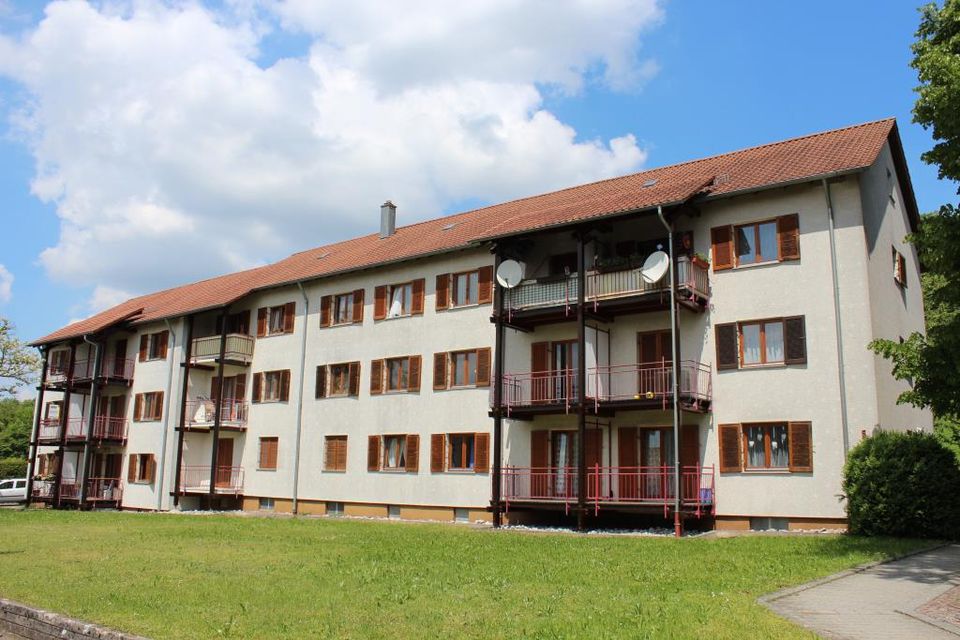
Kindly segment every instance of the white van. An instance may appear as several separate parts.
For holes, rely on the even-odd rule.
[[[27,479],[9,479],[0,481],[0,503],[18,503],[26,501]]]

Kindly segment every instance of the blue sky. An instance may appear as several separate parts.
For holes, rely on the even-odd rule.
[[[259,10],[249,14],[207,5],[222,25],[251,27],[223,32],[238,40],[181,53],[193,68],[206,56],[219,62],[226,52],[257,48],[245,56],[270,75],[263,84],[236,83],[219,89],[229,106],[205,113],[201,95],[190,110],[139,121],[131,113],[149,112],[157,95],[144,88],[138,107],[103,113],[89,89],[103,72],[105,91],[154,72],[165,78],[182,70],[156,70],[133,54],[129,65],[85,65],[71,72],[92,79],[76,88],[53,71],[69,52],[21,44],[44,16],[35,2],[0,2],[0,33],[22,56],[0,71],[0,190],[5,232],[0,261],[15,277],[9,301],[0,301],[0,313],[15,321],[23,338],[35,338],[126,294],[143,292],[279,258],[293,251],[366,232],[382,193],[405,192],[387,174],[427,176],[400,199],[402,224],[406,202],[414,202],[416,219],[640,168],[657,166],[889,116],[897,117],[921,211],[956,199],[956,185],[937,181],[935,168],[923,164],[918,156],[933,144],[928,133],[910,121],[916,80],[908,61],[918,13],[911,2],[809,2],[805,3],[667,2],[656,7],[657,16],[631,23],[614,48],[601,36],[587,44],[574,81],[558,69],[515,72],[511,62],[493,70],[439,52],[418,51],[402,41],[381,60],[312,55],[361,72],[381,94],[432,88],[430,119],[444,120],[441,97],[464,90],[458,77],[494,83],[495,90],[472,93],[462,102],[512,102],[534,101],[558,122],[537,134],[578,160],[564,161],[525,147],[508,145],[492,166],[523,167],[498,173],[455,155],[432,160],[428,134],[402,137],[369,155],[344,146],[351,140],[364,141],[361,125],[336,109],[321,108],[321,117],[358,133],[336,146],[335,164],[316,168],[326,176],[342,165],[352,168],[323,189],[322,198],[307,189],[292,195],[286,177],[266,181],[244,201],[244,183],[257,182],[265,166],[297,166],[320,152],[303,147],[295,130],[277,126],[242,137],[244,165],[222,160],[216,165],[249,172],[249,177],[236,183],[195,170],[178,171],[176,154],[138,165],[144,149],[157,147],[150,122],[201,121],[207,156],[229,155],[237,136],[248,133],[243,117],[283,120],[284,108],[310,122],[316,115],[305,108],[318,94],[299,90],[312,45],[337,44],[345,50],[378,32],[370,16],[341,16],[368,29],[335,30],[325,25],[339,16]],[[87,201],[107,208],[139,237],[155,232],[160,239],[117,241],[77,213]],[[206,250],[217,222],[248,221],[230,245],[244,250]],[[104,28],[92,12],[58,16],[59,33]],[[45,202],[31,191],[39,163],[52,163],[64,189],[40,186]],[[625,51],[636,60],[632,70],[642,78],[631,83],[604,71]],[[246,104],[243,93],[276,92],[285,99]],[[83,126],[103,126],[93,137],[69,120],[73,102]],[[612,141],[630,134],[636,139],[623,154],[614,153]],[[387,153],[399,157],[379,174],[368,169]],[[157,246],[158,260],[138,269],[133,263]],[[191,233],[199,244],[177,249],[176,234]],[[14,120],[27,109],[36,128],[26,129]],[[68,243],[61,231],[64,218],[77,225]],[[625,21],[611,10],[610,23],[595,24],[598,31]],[[492,120],[511,118],[495,105],[489,108]],[[481,110],[468,131],[488,126]],[[575,139],[563,142],[562,125],[575,129]],[[399,73],[389,62],[398,57],[409,61]],[[362,215],[352,208],[357,193],[363,194]],[[515,138],[526,136],[533,125],[526,120]],[[335,84],[332,76],[322,75],[324,91]],[[393,104],[386,115],[405,122]],[[345,189],[342,199],[330,194],[340,184]],[[310,214],[311,197],[316,197],[317,216]],[[41,251],[60,247],[41,262]],[[412,98],[403,104],[416,111],[418,103]],[[535,37],[518,28],[515,38]],[[312,182],[314,174],[305,173],[300,183]],[[434,61],[453,57],[448,67]],[[255,146],[269,144],[269,155]],[[429,188],[430,198],[415,195]]]

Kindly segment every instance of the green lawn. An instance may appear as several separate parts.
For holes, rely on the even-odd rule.
[[[0,596],[156,638],[440,638],[665,638],[786,638],[811,636],[754,604],[758,595],[872,560],[881,559],[922,546],[918,541],[832,537],[655,538],[584,536],[481,530],[458,526],[327,519],[298,519],[0,510]]]

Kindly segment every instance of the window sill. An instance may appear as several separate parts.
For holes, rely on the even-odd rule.
[[[757,268],[767,267],[780,264],[784,261],[778,259],[776,260],[770,260],[762,262],[753,263],[749,264],[738,264],[727,270],[746,270],[750,269]]]
[[[456,468],[448,468],[445,473],[456,475],[476,475],[477,472],[473,469],[469,469],[465,468],[464,469]]]
[[[277,468],[259,468],[258,466],[257,471],[276,472],[277,470]]]
[[[791,475],[792,473],[788,468],[771,468],[769,469],[757,468],[755,469],[745,469],[742,473],[745,475],[757,476],[755,475],[775,475],[779,476],[784,475]]]
[[[266,399],[259,402],[252,402],[252,404],[257,405],[263,405],[282,404],[287,403],[290,401],[277,399],[275,400],[266,400]]]
[[[482,306],[478,301],[474,303],[470,303],[461,305],[450,304],[446,310],[449,311],[454,311],[464,309],[476,308]]]
[[[747,364],[742,364],[738,367],[740,370],[763,369],[784,369],[790,366],[785,363],[781,362],[775,363],[769,363]]]
[[[270,333],[256,336],[256,340],[267,338],[280,337],[289,335],[293,335],[294,331],[286,332]]]
[[[325,473],[345,474],[346,473],[346,469],[323,469],[322,472]]]
[[[360,321],[335,322],[325,327],[321,325],[321,328],[334,328],[350,326],[357,325],[362,325],[362,320]]]

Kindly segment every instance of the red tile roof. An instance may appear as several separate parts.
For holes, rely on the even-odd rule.
[[[820,178],[827,175],[861,170],[871,165],[888,139],[900,157],[902,176],[909,187],[894,119],[887,119],[755,147],[521,199],[398,228],[393,236],[381,239],[377,233],[297,253],[274,264],[230,274],[139,297],[61,329],[32,343],[39,345],[99,332],[121,321],[146,322],[223,306],[259,289],[342,273],[470,247],[484,240],[679,203],[704,190],[705,184],[711,198]]]

